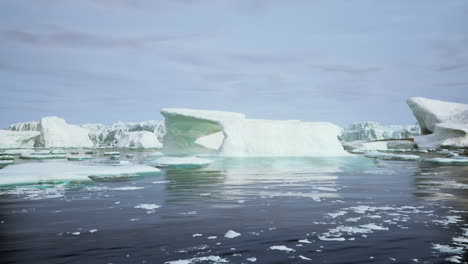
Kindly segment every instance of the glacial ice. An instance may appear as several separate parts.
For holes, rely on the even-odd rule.
[[[358,141],[371,141],[387,139],[399,139],[412,138],[416,136],[420,135],[420,130],[418,125],[381,125],[376,122],[366,121],[368,122],[357,122],[353,123],[344,129],[343,130],[340,136],[340,139],[345,142]]]
[[[415,142],[419,148],[429,148],[452,147],[459,148],[468,147],[468,105],[466,104],[447,102],[418,97],[408,98],[407,103],[412,110],[414,115],[418,122],[424,136],[415,137]]]
[[[333,124],[325,122],[303,122],[295,120],[288,120],[284,121],[247,119],[243,114],[230,112],[184,109],[174,109],[162,109],[160,113],[164,116],[167,131],[164,141],[163,152],[169,155],[213,153],[213,149],[207,146],[213,146],[220,141],[218,136],[209,136],[219,132],[223,133],[223,142],[216,152],[222,156],[344,156],[349,155],[343,149],[337,138],[341,128]]]
[[[162,144],[159,140],[156,134],[148,131],[139,131],[137,132],[127,132],[122,135],[118,140],[115,146],[121,148],[155,148],[159,149],[162,148]]]
[[[151,165],[162,167],[175,168],[197,168],[206,166],[212,163],[214,161],[207,159],[195,157],[162,157],[148,163]]]
[[[75,125],[66,124],[68,123],[63,119],[58,117],[46,117],[41,119],[39,126],[41,133],[41,145],[45,147],[93,147],[94,145],[88,136],[89,131],[85,129]]]
[[[34,147],[35,144],[38,139],[40,132],[36,131],[16,131],[4,130],[0,130],[0,148],[29,148]]]
[[[28,122],[22,122],[10,125],[7,129],[7,130],[16,131],[39,131],[39,122],[35,121],[30,121]]]
[[[114,166],[77,163],[54,161],[52,162],[28,163],[13,165],[0,170],[0,185],[27,184],[31,184],[53,182],[82,181],[91,181],[91,178],[108,177],[120,177],[135,176],[158,173],[160,170],[151,166],[139,165]]]

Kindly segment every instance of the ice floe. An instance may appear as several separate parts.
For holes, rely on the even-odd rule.
[[[232,230],[229,230],[229,232],[228,230],[224,236],[226,238],[227,238],[231,239],[236,237],[241,236],[241,234]]]
[[[272,250],[276,250],[290,252],[295,252],[296,250],[285,246],[283,245],[277,245],[273,246],[270,246],[271,251]]]
[[[417,155],[408,155],[396,154],[377,152],[368,152],[364,154],[364,156],[372,158],[382,159],[389,160],[393,160],[412,161],[416,161],[420,160],[420,157]]]
[[[212,263],[228,263],[229,261],[218,256],[207,256],[203,257],[196,257],[189,259],[183,259],[172,261],[165,262],[165,264],[186,264],[205,263],[207,262]]]
[[[162,157],[150,162],[149,163],[149,164],[160,167],[177,168],[197,168],[206,166],[214,162],[213,161],[213,160],[195,157]]]

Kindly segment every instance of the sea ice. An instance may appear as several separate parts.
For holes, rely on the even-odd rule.
[[[234,238],[240,236],[241,234],[232,230],[230,230],[223,236],[226,238]]]
[[[170,261],[164,263],[167,264],[188,264],[203,263],[208,262],[216,264],[217,263],[228,263],[229,261],[218,256],[209,256],[205,257],[197,257],[189,259]]]
[[[424,162],[436,163],[443,164],[468,164],[468,158],[464,157],[458,157],[456,158],[428,158],[421,160]]]
[[[278,245],[280,246],[270,246],[271,251],[272,250],[276,250],[290,252],[294,252],[295,250],[291,248],[289,248],[283,245]]]
[[[214,161],[207,159],[195,157],[162,157],[150,162],[149,163],[149,164],[161,167],[178,168],[197,168],[206,166],[212,163]]]
[[[94,179],[97,179],[101,177],[123,177],[145,175],[150,175],[161,172],[160,170],[151,166],[139,165],[135,165],[115,166],[65,162],[55,161],[49,162],[27,163],[10,166],[0,170],[0,185],[44,183],[47,182],[65,182],[73,180],[80,181],[91,181],[90,177]]]
[[[364,154],[364,156],[372,158],[382,159],[389,160],[393,160],[412,161],[416,161],[420,160],[420,157],[417,155],[407,155],[397,154],[385,153],[374,151],[376,152],[368,152]]]

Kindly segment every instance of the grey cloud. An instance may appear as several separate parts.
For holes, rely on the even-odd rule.
[[[55,47],[72,48],[113,48],[138,49],[152,46],[161,43],[171,41],[193,39],[201,36],[205,34],[201,34],[169,35],[154,35],[132,36],[124,36],[100,35],[84,32],[54,27],[54,29],[47,32],[32,32],[14,29],[0,30],[0,41],[2,42],[7,41],[29,45],[39,45]]]

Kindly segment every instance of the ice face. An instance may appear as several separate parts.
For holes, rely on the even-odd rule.
[[[239,113],[185,109],[162,109],[161,113],[165,118],[167,132],[164,143],[163,152],[176,155],[189,154],[212,153],[214,149],[206,146],[212,144],[202,143],[207,136],[222,132],[223,140],[216,153],[223,156],[255,156],[259,157],[266,156],[344,156],[348,155],[343,149],[337,138],[341,128],[333,124],[324,122],[304,122],[293,120],[282,121],[246,119],[244,115]],[[208,142],[214,144],[214,136]]]
[[[40,133],[41,132],[35,131],[16,131],[4,130],[0,130],[0,148],[27,148],[34,147],[35,144],[39,137]]]
[[[108,177],[121,177],[136,176],[148,174],[155,174],[161,171],[153,167],[141,165],[129,165],[121,166],[99,165],[65,162],[57,162],[28,163],[13,165],[6,167],[0,171],[0,185],[33,184],[39,183],[54,182],[81,181],[92,181],[91,178]]]

